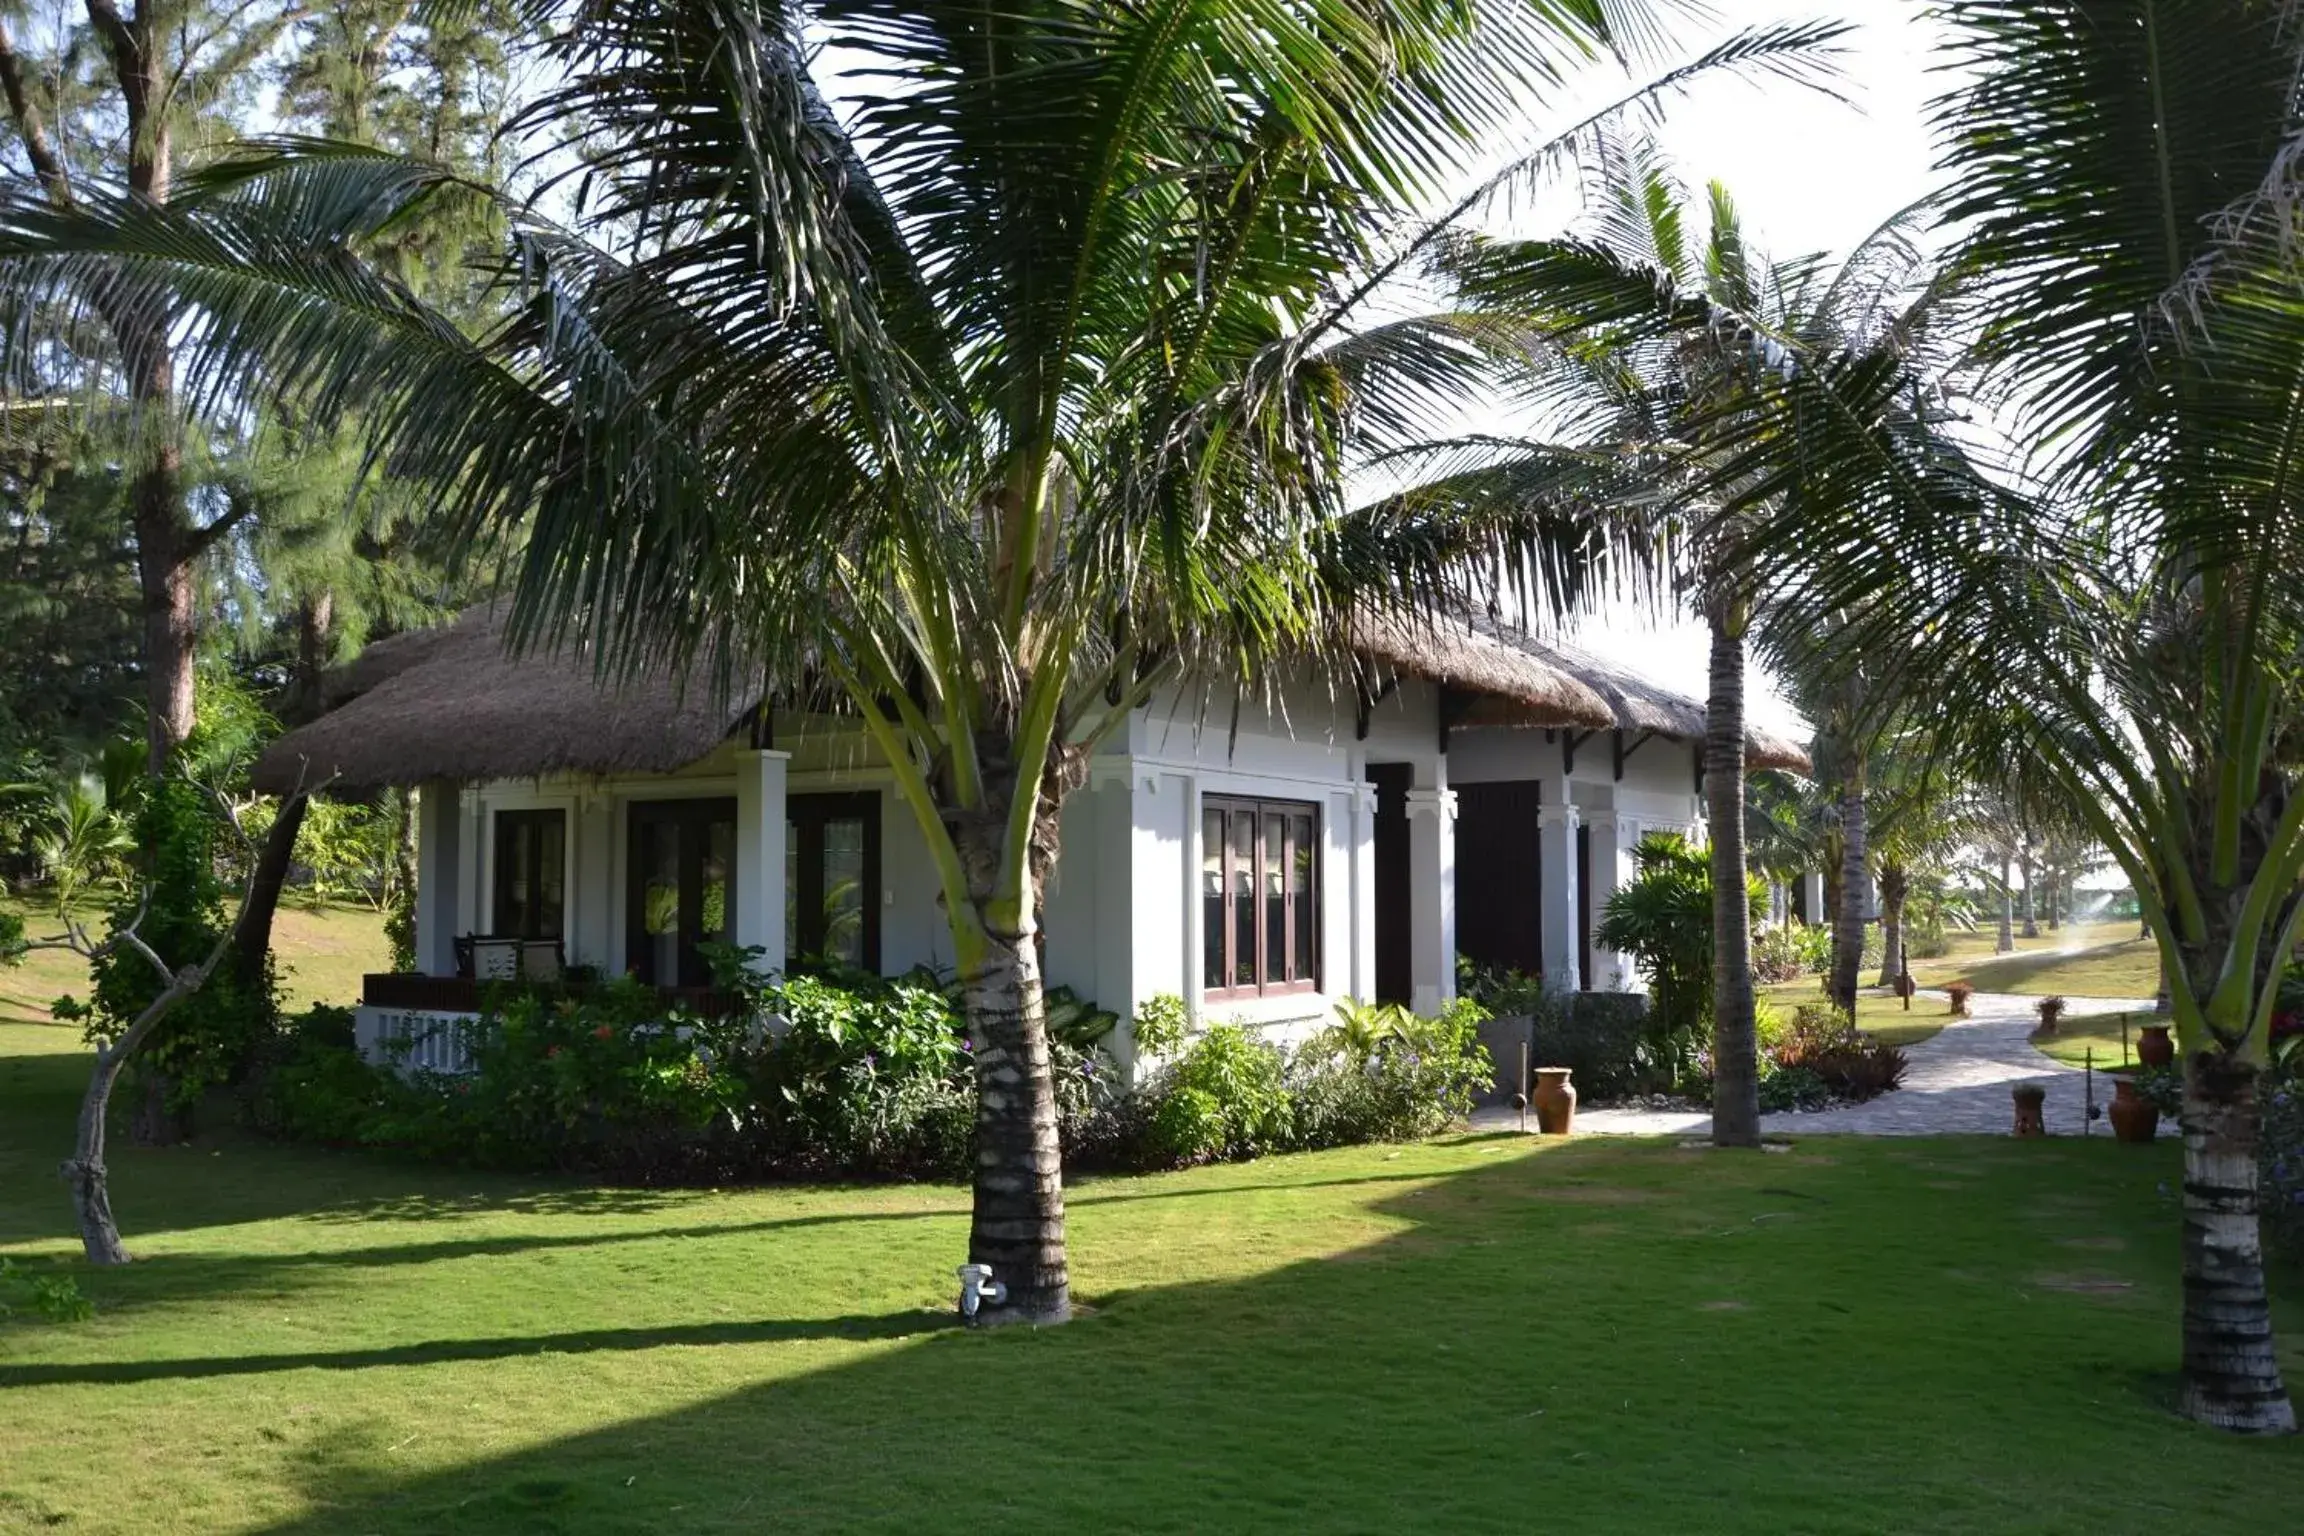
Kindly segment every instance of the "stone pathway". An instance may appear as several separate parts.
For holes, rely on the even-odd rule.
[[[1782,1112],[1763,1116],[1765,1132],[1791,1134],[1843,1133],[1865,1135],[2009,1134],[2013,1120],[2011,1089],[2019,1083],[2037,1083],[2045,1089],[2044,1119],[2051,1135],[2080,1135],[2084,1119],[2083,1072],[2048,1058],[2029,1044],[2027,1037],[2037,1022],[2034,997],[1979,993],[1971,998],[1971,1017],[1949,1021],[1938,1034],[1905,1049],[1911,1065],[1901,1088],[1864,1104],[1812,1113]],[[1579,1111],[1574,1129],[1581,1134],[1685,1135],[1710,1133],[1709,1113],[1623,1109]],[[2152,1000],[2071,998],[2065,1017],[2152,1010]],[[1515,1129],[1519,1121],[1511,1109],[1480,1110],[1472,1119],[1475,1129]],[[1945,1006],[1943,994],[1922,991],[1914,1006]],[[2108,1102],[2112,1090],[2098,1075],[2097,1102]],[[2109,1125],[2099,1120],[2093,1134],[2110,1135]]]

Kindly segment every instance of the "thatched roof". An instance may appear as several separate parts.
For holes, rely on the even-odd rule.
[[[1581,680],[1608,702],[1617,729],[1700,741],[1706,731],[1707,713],[1705,702],[1660,686],[1652,681],[1559,641],[1541,640],[1517,630],[1480,623],[1480,627],[1516,649],[1551,664]],[[1746,755],[1748,767],[1812,771],[1808,754],[1798,745],[1776,734],[1747,726]]]
[[[252,779],[259,790],[284,793],[301,782],[357,789],[443,778],[470,781],[526,778],[561,772],[596,774],[675,771],[709,754],[754,710],[759,690],[718,705],[702,684],[684,690],[668,675],[603,687],[587,653],[513,658],[505,649],[497,612],[478,608],[448,626],[381,639],[331,680],[329,712],[274,742],[257,763]],[[1457,719],[1465,725],[1610,729],[1696,739],[1704,732],[1704,705],[1569,648],[1491,624],[1364,617],[1353,627],[1354,648],[1376,665],[1475,695]],[[1747,735],[1751,766],[1808,769],[1807,755],[1795,745],[1755,730]]]
[[[1452,621],[1364,615],[1353,625],[1352,642],[1356,651],[1383,667],[1424,680],[1488,696],[1496,704],[1479,723],[1604,728],[1615,721],[1607,699],[1551,660],[1501,641],[1496,635]]]
[[[533,777],[550,773],[669,772],[707,756],[752,709],[758,695],[716,703],[704,685],[682,689],[669,677],[642,678],[614,688],[601,685],[588,652],[515,658],[506,652],[496,611],[477,608],[448,626],[381,639],[334,678],[329,695],[343,701],[318,719],[279,738],[259,759],[252,777],[257,789],[285,793],[299,782],[357,788],[417,783],[430,778],[481,780]]]

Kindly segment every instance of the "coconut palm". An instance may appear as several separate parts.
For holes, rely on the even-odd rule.
[[[1773,262],[1747,240],[1730,194],[1715,184],[1699,209],[1647,139],[1606,135],[1585,189],[1589,217],[1566,239],[1519,241],[1467,238],[1452,242],[1443,264],[1467,308],[1511,329],[1524,349],[1520,378],[1536,431],[1531,438],[1451,446],[1488,462],[1451,468],[1441,482],[1580,484],[1590,502],[1646,510],[1667,539],[1681,519],[1703,535],[1683,542],[1685,599],[1704,615],[1711,637],[1704,777],[1715,901],[1713,1139],[1720,1145],[1757,1146],[1760,1137],[1749,906],[1734,897],[1746,887],[1744,717],[1747,636],[1765,586],[1738,559],[1738,521],[1715,516],[1725,486],[1715,442],[1742,416],[1771,348],[1904,351],[1918,333],[1934,294],[1904,217],[1890,222],[1837,265],[1815,255]],[[1772,495],[1764,485],[1735,487],[1758,504]]]
[[[2132,881],[2168,969],[2185,1068],[2183,1412],[2240,1431],[2292,1431],[2296,1421],[2274,1351],[2256,1213],[2257,1094],[2279,982],[2304,924],[2304,592],[2284,576],[2304,530],[2304,461],[2295,452],[2296,401],[2304,398],[2304,251],[2296,241],[2304,38],[2294,7],[2248,0],[1981,0],[1944,11],[1963,83],[1936,107],[1953,183],[1945,207],[1978,311],[1983,382],[2028,453],[1999,474],[1899,427],[1886,408],[1901,386],[1820,354],[1774,376],[1780,421],[1806,425],[1797,461],[1759,431],[1748,434],[1734,469],[1780,488],[1783,513],[1761,512],[1751,553],[1810,575],[1774,611],[1787,625],[1860,606],[1877,647],[1953,712],[1983,780],[2018,764],[2050,779]]]
[[[292,144],[209,175],[172,207],[14,208],[0,267],[40,294],[89,266],[179,310],[202,397],[282,396],[320,423],[353,406],[399,477],[430,487],[466,555],[517,545],[509,628],[521,646],[584,636],[610,668],[680,667],[725,687],[760,673],[796,706],[847,711],[871,736],[928,843],[953,939],[981,1090],[971,1255],[1007,1287],[980,1321],[1060,1321],[1070,1311],[1059,1156],[1035,933],[1063,804],[1097,745],[1161,687],[1188,677],[1238,682],[1340,638],[1355,611],[1460,605],[1471,559],[1552,576],[1539,601],[1572,602],[1595,547],[1585,528],[1532,497],[1443,515],[1396,504],[1348,517],[1343,473],[1357,446],[1424,430],[1422,407],[1480,365],[1457,320],[1369,322],[1363,306],[1423,230],[1407,213],[1569,68],[1653,20],[1641,4],[1315,0],[1299,6],[1028,0],[993,11],[938,0],[791,5],[774,0],[575,0],[533,7],[552,87],[520,123],[580,176],[565,224],[509,202],[503,323],[472,339],[361,254],[425,199],[470,193],[438,169],[349,145]],[[1808,69],[1828,27],[1741,37],[1695,63]]]

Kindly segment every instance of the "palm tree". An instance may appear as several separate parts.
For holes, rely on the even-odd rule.
[[[1653,26],[1640,4],[1462,6],[1425,0],[1315,0],[1300,6],[1024,0],[995,10],[931,0],[853,7],[738,0],[537,6],[550,89],[520,124],[583,173],[567,227],[508,200],[503,322],[473,339],[361,254],[426,199],[471,194],[470,183],[375,149],[301,143],[214,172],[177,205],[12,209],[0,267],[38,294],[89,268],[181,309],[201,390],[284,398],[320,420],[356,408],[399,477],[429,487],[465,555],[518,547],[509,627],[520,646],[584,636],[611,668],[690,667],[724,687],[758,669],[799,707],[845,710],[870,734],[928,843],[955,947],[980,1084],[971,1254],[1007,1287],[979,1321],[1060,1321],[1070,1313],[1060,1162],[1035,935],[1064,802],[1099,743],[1159,689],[1187,676],[1249,684],[1268,663],[1336,644],[1354,612],[1461,606],[1471,562],[1558,575],[1541,600],[1571,602],[1593,551],[1585,527],[1532,497],[1439,515],[1398,502],[1349,516],[1344,473],[1357,448],[1423,430],[1423,409],[1481,366],[1459,320],[1371,322],[1364,309],[1424,233],[1407,211],[1562,73],[1616,40],[1609,17]],[[1692,67],[1738,62],[1805,72],[1829,27],[1735,39]],[[819,60],[849,61],[834,93],[819,86]]]
[[[1466,307],[1514,329],[1526,349],[1521,379],[1540,434],[1533,440],[1458,445],[1551,485],[1580,484],[1588,502],[1644,508],[1660,522],[1718,505],[1725,482],[1716,446],[1753,399],[1756,373],[1772,347],[1902,347],[1917,330],[1930,295],[1904,218],[1892,221],[1836,266],[1817,256],[1771,262],[1748,242],[1728,191],[1714,184],[1700,212],[1647,140],[1608,135],[1585,193],[1591,216],[1569,238],[1537,241],[1460,240],[1445,263]],[[1757,1050],[1746,883],[1745,688],[1747,637],[1765,586],[1737,556],[1742,538],[1736,518],[1701,517],[1703,536],[1687,544],[1686,598],[1704,615],[1710,634],[1710,680],[1703,764],[1714,887],[1714,1142],[1726,1146],[1758,1145]],[[1737,491],[1765,503],[1769,488],[1745,484]],[[1498,473],[1492,465],[1454,471],[1458,478]]]
[[[1820,354],[1778,374],[1773,395],[1784,416],[1811,426],[1796,463],[1755,431],[1734,464],[1746,476],[1782,470],[1786,511],[1755,531],[1753,551],[1814,575],[1779,611],[1784,622],[1864,604],[1878,646],[1958,716],[1981,778],[2017,762],[2048,776],[2133,883],[2169,973],[2185,1072],[2183,1412],[2240,1432],[2293,1431],[2296,1421],[2274,1350],[2257,1219],[2257,1095],[2280,978],[2304,924],[2304,689],[2292,661],[2304,644],[2304,595],[2284,574],[2304,532],[2304,461],[2294,451],[2295,402],[2304,396],[2304,253],[2294,240],[2304,43],[2291,7],[2246,0],[1982,0],[1944,11],[1964,83],[1936,107],[1954,182],[1945,206],[1972,289],[1983,381],[2033,452],[2001,472],[1898,426],[1884,410],[1904,386]]]

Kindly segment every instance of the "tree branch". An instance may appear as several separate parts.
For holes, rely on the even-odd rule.
[[[0,20],[0,86],[33,170],[53,203],[60,207],[71,207],[73,200],[70,176],[50,137],[24,81],[22,62],[4,20]]]

